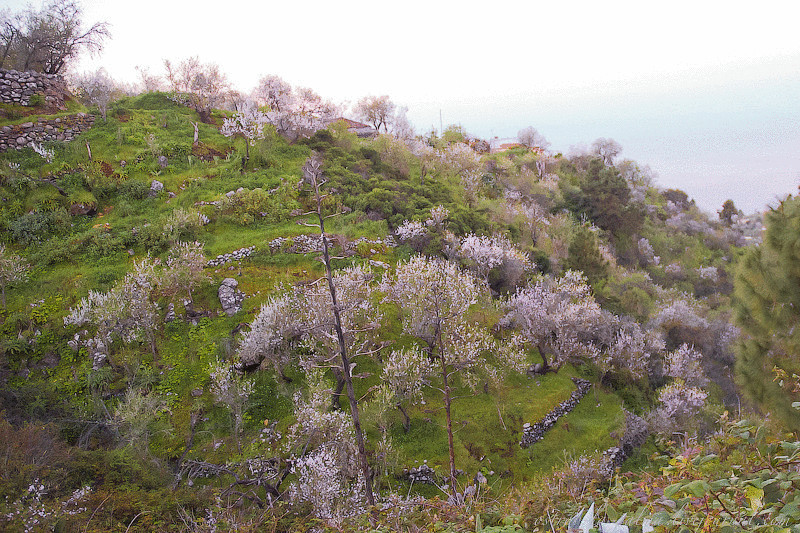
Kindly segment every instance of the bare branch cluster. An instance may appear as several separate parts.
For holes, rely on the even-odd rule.
[[[110,36],[108,23],[97,23],[85,30],[83,23],[83,12],[79,2],[72,0],[48,0],[39,12],[31,6],[21,13],[13,13],[6,11],[0,14],[0,67],[26,71],[31,70],[48,74],[60,74],[84,50],[94,53],[101,51],[105,40]]]

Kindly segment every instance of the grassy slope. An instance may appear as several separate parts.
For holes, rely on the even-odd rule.
[[[283,179],[296,181],[309,150],[302,146],[290,146],[276,136],[266,141],[252,170],[240,174],[236,157],[205,162],[191,157],[192,113],[152,94],[121,104],[80,139],[58,150],[56,161],[37,170],[44,174],[67,165],[90,165],[84,142],[91,143],[95,161],[110,162],[118,181],[135,180],[148,184],[158,178],[176,198],[165,195],[137,200],[111,193],[97,198],[100,217],[76,220],[66,239],[77,236],[97,224],[108,224],[110,235],[130,233],[134,227],[161,223],[176,208],[191,208],[199,201],[212,201],[239,187],[273,187]],[[525,451],[518,446],[523,422],[535,422],[571,394],[573,370],[565,367],[559,374],[549,374],[536,380],[514,375],[487,394],[461,390],[453,408],[458,468],[471,473],[481,469],[494,472],[493,484],[523,483],[562,462],[565,457],[606,448],[615,443],[609,434],[623,424],[619,399],[609,394],[590,392],[573,413],[566,417],[540,442]],[[196,293],[196,308],[219,312],[215,289],[223,278],[235,274],[248,298],[243,312],[232,318],[214,316],[193,327],[180,321],[166,326],[158,334],[158,360],[162,374],[151,378],[159,381],[158,388],[171,397],[171,423],[176,427],[172,435],[156,436],[151,443],[157,456],[174,457],[181,453],[188,430],[188,415],[194,402],[212,403],[207,389],[199,399],[192,398],[191,390],[204,387],[208,362],[233,350],[230,332],[239,322],[250,322],[266,295],[280,283],[289,284],[321,276],[321,264],[313,257],[268,252],[269,239],[311,232],[291,220],[245,226],[218,220],[193,234],[204,243],[207,257],[255,244],[257,253],[232,271],[226,266],[207,271],[212,281]],[[32,283],[10,292],[9,314],[24,313],[29,303],[54,294],[60,295],[50,319],[54,329],[67,308],[90,290],[106,290],[126,273],[134,259],[144,257],[145,251],[134,246],[132,258],[123,246],[101,257],[84,252],[70,261],[36,269]],[[393,418],[391,434],[400,453],[398,469],[425,460],[443,472],[447,469],[447,444],[440,393],[429,391],[426,404],[413,406],[411,433],[404,434],[399,417]],[[262,419],[286,416],[290,411],[286,390],[268,376],[261,376],[261,387],[250,413],[249,435],[260,429]],[[108,386],[111,392],[125,390],[127,379],[143,379],[154,372],[152,358],[143,347],[122,347],[112,358],[117,375]],[[329,230],[351,238],[384,236],[388,230],[384,221],[374,222],[356,213],[330,221]],[[224,412],[210,407],[211,417],[198,434],[197,453],[209,453],[211,444],[225,433]],[[87,361],[69,356],[47,374],[58,383],[57,390],[66,393],[80,387],[70,376],[76,365],[85,370]],[[201,125],[200,140],[222,153],[230,149],[230,143],[211,125]],[[153,155],[163,153],[170,159],[168,168],[161,170]],[[398,257],[390,252],[376,258],[393,263]],[[9,154],[11,160],[24,157],[18,154]],[[369,381],[358,386],[365,391]],[[69,353],[60,342],[61,353]]]

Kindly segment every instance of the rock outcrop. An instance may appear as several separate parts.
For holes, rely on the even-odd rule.
[[[226,278],[223,281],[218,291],[218,295],[222,308],[228,316],[232,316],[241,310],[245,297],[243,293],[237,289],[238,285],[238,281],[232,278]]]

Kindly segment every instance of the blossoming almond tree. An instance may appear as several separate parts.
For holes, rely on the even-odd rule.
[[[708,383],[700,364],[702,357],[701,353],[685,344],[677,349],[667,354],[665,358],[665,375],[673,378],[672,382],[658,390],[658,398],[660,406],[651,412],[649,419],[650,425],[655,431],[667,434],[677,431],[684,431],[696,428],[698,414],[705,405],[708,394],[702,387]]]
[[[178,294],[181,290],[185,290],[189,300],[192,301],[192,290],[204,280],[209,279],[202,273],[207,261],[203,253],[204,244],[195,241],[193,242],[178,242],[170,249],[165,268],[161,277],[162,290],[168,294]]]
[[[414,256],[408,261],[398,264],[394,278],[385,284],[389,297],[399,304],[404,313],[403,322],[404,331],[424,342],[440,373],[448,438],[450,466],[450,488],[453,499],[457,499],[455,472],[455,459],[451,412],[452,394],[452,383],[455,375],[459,375],[466,384],[474,388],[477,383],[470,371],[483,370],[494,378],[498,372],[489,365],[484,352],[495,347],[494,341],[485,329],[467,319],[467,311],[479,298],[485,287],[471,275],[462,271],[454,263],[422,256]],[[519,369],[524,366],[521,356],[504,358],[507,365]]]
[[[292,461],[292,471],[297,477],[289,492],[290,498],[296,502],[309,503],[318,517],[336,524],[344,517],[362,513],[365,509],[361,498],[366,486],[364,472],[361,466],[352,417],[341,410],[330,410],[328,399],[330,391],[321,369],[313,369],[308,374],[308,388],[305,397],[298,392],[294,397],[296,421],[290,431],[289,440],[298,451]]]
[[[228,137],[239,135],[245,138],[246,154],[242,162],[242,169],[244,169],[250,157],[249,152],[250,144],[254,145],[256,140],[264,138],[264,126],[269,123],[267,115],[258,109],[254,103],[248,101],[239,106],[236,114],[230,118],[226,118],[220,131],[224,135]]]
[[[211,380],[211,390],[217,403],[223,404],[230,410],[232,417],[234,434],[237,440],[237,446],[241,447],[239,439],[244,412],[244,408],[253,390],[253,382],[240,374],[234,363],[218,360],[212,363],[209,369],[209,373]]]
[[[415,347],[394,350],[385,358],[381,376],[382,389],[377,396],[385,398],[384,403],[397,408],[403,416],[403,425],[406,432],[410,431],[410,418],[404,406],[405,402],[417,400],[422,400],[422,389],[435,370],[428,356]]]
[[[259,313],[250,325],[250,330],[241,335],[238,353],[241,364],[245,367],[251,367],[263,364],[271,366],[283,377],[285,381],[290,381],[285,374],[285,367],[292,362],[291,349],[295,342],[301,338],[301,321],[299,311],[298,295],[290,292],[281,294],[272,296],[262,305]]]
[[[104,362],[114,336],[118,336],[126,343],[139,339],[143,336],[148,340],[153,354],[156,353],[153,333],[157,317],[157,306],[150,301],[150,294],[156,283],[155,264],[147,258],[135,263],[132,271],[120,282],[108,292],[104,293],[92,291],[64,318],[64,325],[76,325],[93,324],[97,329],[95,344],[97,351],[95,358],[95,366]]]
[[[603,353],[592,332],[602,325],[607,316],[594,299],[584,276],[579,272],[567,271],[562,278],[555,280],[545,278],[520,290],[510,298],[507,304],[507,313],[503,320],[504,324],[516,327],[520,333],[520,340],[537,347],[542,358],[545,371],[553,365],[557,371],[565,362],[588,359],[602,367],[608,364],[607,355]]]
[[[319,366],[330,367],[337,381],[337,385],[333,395],[333,405],[338,408],[339,398],[345,386],[345,371],[352,376],[356,357],[373,353],[380,347],[374,342],[373,334],[380,324],[382,315],[372,299],[373,291],[372,274],[368,268],[356,266],[338,271],[333,276],[333,282],[339,302],[338,309],[344,343],[351,363],[349,368],[344,369],[335,361],[340,347],[336,323],[331,314],[333,304],[330,288],[319,283],[307,286],[302,290],[298,303],[302,325],[303,335],[312,347],[313,353],[300,359],[300,364],[306,371]]]
[[[488,284],[489,274],[491,270],[505,264],[515,264],[523,271],[530,271],[533,267],[529,258],[504,236],[500,235],[490,237],[471,234],[461,240],[458,250],[458,255],[467,262],[472,269]]]
[[[266,115],[269,121],[276,129],[280,133],[286,133],[291,125],[290,116],[290,112],[295,100],[293,90],[290,84],[279,77],[274,75],[268,75],[262,77],[252,95],[260,104],[268,108]]]

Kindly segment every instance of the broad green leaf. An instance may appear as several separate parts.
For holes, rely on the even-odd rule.
[[[710,491],[710,487],[708,483],[704,480],[695,480],[685,485],[684,490],[690,493],[696,497],[700,497],[705,495]],[[762,493],[763,496],[763,490]]]
[[[796,521],[800,519],[800,503],[796,498],[794,500],[784,505],[782,509],[776,514],[779,516],[784,516],[792,519]]]
[[[656,513],[651,516],[651,524],[654,526],[668,526],[673,525],[672,517],[667,511],[661,511]]]
[[[666,498],[671,498],[682,490],[683,490],[684,484],[683,482],[679,482],[668,486],[664,489],[664,493],[663,493]]]
[[[746,489],[746,496],[749,501],[750,499],[750,507],[753,513],[757,513],[763,506],[764,489],[753,486],[748,486]]]
[[[726,479],[719,479],[721,480],[712,481],[710,484],[710,488],[715,491],[718,491],[730,486],[731,485],[730,480]]]

